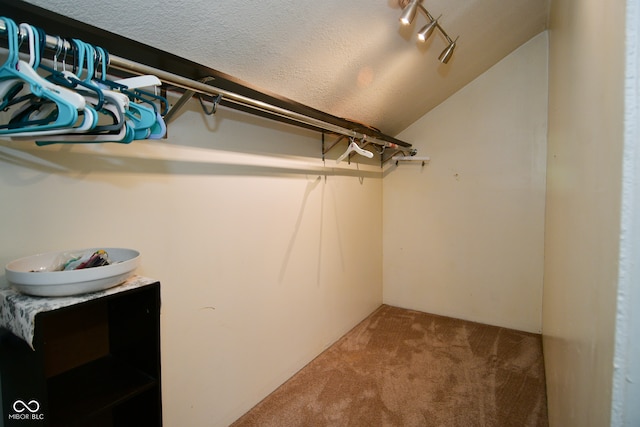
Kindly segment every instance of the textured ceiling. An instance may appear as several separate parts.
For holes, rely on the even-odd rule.
[[[415,34],[427,21],[420,13],[410,27],[400,27],[399,20],[401,10],[397,0],[255,0],[233,1],[191,0],[167,1],[153,0],[28,0],[28,2],[166,51],[239,78],[250,84],[336,116],[347,118],[376,127],[386,134],[395,135],[524,43],[547,27],[549,0],[424,0],[423,4],[434,17],[441,15],[440,23],[452,38],[460,36],[455,53],[447,65],[438,62],[437,57],[446,46],[444,38],[436,33],[425,45],[418,44]]]

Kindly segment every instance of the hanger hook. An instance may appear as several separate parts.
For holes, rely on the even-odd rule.
[[[202,94],[198,94],[198,99],[203,110],[206,115],[213,115],[216,113],[218,104],[219,104],[222,98],[222,94],[218,94],[218,95],[213,97],[212,102],[212,109],[208,110],[202,98]]]
[[[27,37],[29,35],[25,32],[24,34],[18,24],[17,28],[17,32],[18,38],[17,36],[18,43],[18,47],[21,47],[24,41]]]
[[[107,71],[109,64],[110,60],[109,55],[107,50],[101,47],[97,46],[96,47],[97,55],[99,56],[99,60],[101,65],[101,80],[104,81],[107,79]]]
[[[58,57],[62,51],[63,46],[62,45],[62,41],[61,37],[56,35],[56,49],[53,58],[53,68],[56,72],[58,69]]]
[[[66,39],[62,39],[62,54],[63,52],[62,59],[62,70],[65,71],[67,66],[66,61],[69,48],[69,47],[68,43]]]

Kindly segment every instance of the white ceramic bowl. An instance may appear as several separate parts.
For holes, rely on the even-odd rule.
[[[89,248],[78,250],[45,253],[22,258],[12,261],[5,267],[6,279],[14,288],[23,293],[38,296],[64,296],[77,295],[107,289],[122,283],[133,274],[139,263],[140,253],[132,249],[118,248]],[[58,262],[62,255],[68,253],[92,253],[100,249],[106,251],[112,263],[109,265],[76,270],[62,271],[46,271]]]

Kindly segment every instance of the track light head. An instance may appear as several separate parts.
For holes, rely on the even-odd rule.
[[[403,10],[402,14],[400,18],[400,22],[404,25],[410,25],[414,18],[415,18],[420,0],[412,0]]]
[[[434,19],[434,18],[424,6],[422,6],[422,0],[398,0],[398,5],[404,8],[400,17],[400,22],[404,25],[410,25],[413,21],[419,9],[425,15],[429,22],[418,32],[418,37],[419,41],[424,42],[431,36],[436,29],[439,31],[449,44],[442,52],[438,58],[441,63],[446,64],[448,63],[455,49],[458,38],[452,40],[439,23],[440,16]]]
[[[432,34],[437,25],[437,18],[436,20],[432,20],[429,24],[425,25],[419,32],[417,36],[419,40],[423,42],[427,40]]]
[[[441,63],[446,64],[448,63],[454,51],[456,46],[457,38],[453,41],[442,51],[438,58]]]

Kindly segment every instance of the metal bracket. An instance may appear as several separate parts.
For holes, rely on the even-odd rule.
[[[195,91],[191,90],[186,90],[183,94],[174,105],[167,113],[164,117],[165,124],[168,124],[174,117],[177,113],[196,93]],[[215,79],[214,77],[206,77],[198,81],[202,83],[206,83]],[[213,113],[211,114],[215,113],[216,106],[219,101],[214,104]],[[202,105],[202,100],[200,100],[200,101]],[[206,109],[204,113],[207,113]],[[220,97],[220,95],[217,96]]]
[[[348,137],[344,135],[339,136],[336,141],[327,146],[325,142],[325,133],[323,133],[323,137],[322,141],[323,145],[322,149],[323,159],[324,161],[324,155],[327,153],[339,143],[344,139]]]
[[[388,161],[398,154],[401,153],[405,156],[415,156],[417,153],[417,149],[409,148],[399,148],[395,150],[385,150],[381,157],[381,162],[383,166],[387,161]]]

